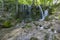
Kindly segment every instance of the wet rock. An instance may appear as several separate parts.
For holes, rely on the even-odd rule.
[[[37,26],[38,28],[38,30],[43,30],[44,28],[42,25],[41,26]]]
[[[52,31],[50,30],[52,29],[48,29],[48,32]]]
[[[41,27],[42,27],[42,25],[38,25]]]
[[[52,27],[51,31],[54,32],[55,31]]]
[[[49,34],[47,32],[45,36],[44,35],[44,40],[48,40],[49,36]]]
[[[55,31],[54,29],[54,33],[57,33],[56,29]]]
[[[39,25],[38,21],[33,22],[34,25],[38,26]]]
[[[49,29],[51,27],[44,27],[44,29]]]
[[[60,20],[58,20],[54,21],[58,24],[60,24]]]
[[[3,26],[3,24],[0,24],[0,28],[4,27]]]
[[[57,32],[60,33],[60,29],[58,29]]]
[[[56,20],[60,19],[58,18],[60,17],[55,17]]]
[[[44,29],[48,29],[53,25],[49,22],[48,22],[43,25],[44,27]]]

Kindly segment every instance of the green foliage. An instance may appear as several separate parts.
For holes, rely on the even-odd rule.
[[[49,15],[53,15],[55,13],[53,13],[55,10],[53,7],[49,9]]]
[[[32,1],[33,0],[18,0],[19,4],[22,4],[31,5]]]
[[[19,6],[19,5],[23,4],[24,5],[32,5],[32,4],[35,5],[35,6],[33,6],[32,11],[32,15],[31,13],[32,20],[38,20],[40,18],[40,14],[39,10],[40,9],[36,10],[36,6],[38,5],[44,5],[42,7],[44,11],[46,8],[46,6],[52,6],[53,0],[33,0],[35,1],[31,0],[4,0],[4,7],[6,8],[4,8],[8,13],[9,11],[7,11],[13,7],[14,8],[10,11],[13,11],[12,13],[16,11],[16,4],[18,8]],[[17,19],[18,17],[17,21],[21,21],[21,20],[25,19],[25,13],[17,13],[17,17],[16,15]],[[50,8],[49,11],[49,15],[54,14],[52,13],[54,10],[54,8]],[[19,7],[19,12],[21,10]],[[30,22],[30,20],[26,20],[29,22]],[[46,19],[48,20],[47,16]],[[33,3],[34,1],[34,4]],[[7,3],[8,3],[8,4],[7,5]],[[54,5],[53,4],[53,6],[54,6]],[[21,18],[18,18],[19,17]]]
[[[37,11],[36,6],[33,6],[32,11],[32,12],[31,16],[33,20],[38,20],[40,18],[40,14],[39,9]]]
[[[49,21],[50,20],[48,15],[47,17],[46,15],[45,20],[45,21]]]
[[[53,0],[33,0],[35,1],[31,0],[18,0],[19,4],[24,4],[31,5],[34,1],[34,5],[42,5],[40,4],[45,5],[52,5]]]
[[[3,22],[3,28],[10,28],[12,25],[10,21],[7,21]]]
[[[38,40],[38,38],[32,37],[31,36],[30,40]]]

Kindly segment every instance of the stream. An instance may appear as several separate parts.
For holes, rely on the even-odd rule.
[[[38,21],[44,21],[45,17],[48,16],[49,12],[48,14],[49,9],[47,7],[47,9],[43,11],[42,7],[40,6],[38,6],[39,8],[40,13],[42,18]],[[32,32],[25,35],[22,35],[21,39],[19,37],[19,40],[25,40],[29,40],[34,33],[38,33],[37,32],[36,30]],[[54,32],[51,31],[51,29],[48,29],[48,32],[49,36],[48,40],[52,40],[53,38]],[[28,14],[30,18],[31,16],[31,6],[28,6]],[[45,30],[43,24],[40,28],[38,25],[38,29],[41,30]],[[23,13],[24,11],[24,5],[23,7]],[[55,32],[56,34],[56,31]],[[17,39],[18,39],[18,38],[17,37]]]
[[[41,6],[39,6],[40,12],[42,14],[42,18],[39,20],[42,21],[44,20],[47,15],[48,17],[48,9],[46,9],[43,13],[43,10]]]

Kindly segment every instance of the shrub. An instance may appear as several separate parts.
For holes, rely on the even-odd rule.
[[[7,21],[3,22],[3,28],[10,28],[12,25],[10,21]]]
[[[53,15],[55,13],[52,13],[56,10],[54,8],[50,8],[49,11],[49,15]]]
[[[48,16],[46,16],[45,19],[45,21],[49,21],[50,20]]]

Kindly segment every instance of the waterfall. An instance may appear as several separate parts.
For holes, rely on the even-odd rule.
[[[28,6],[29,17],[31,17],[31,5]]]
[[[44,10],[44,14],[42,8],[43,7],[39,6],[40,12],[41,15],[42,13],[42,17],[40,21],[43,21],[44,20],[47,15],[48,17],[48,9]]]
[[[44,19],[44,16],[43,11],[41,6],[39,6],[40,12],[42,14],[42,18],[41,21],[45,20]]]
[[[30,5],[21,5],[20,9],[21,7],[21,12],[24,13],[26,13],[22,15],[26,16],[30,21],[31,19],[31,12],[32,6]],[[40,21],[43,21],[44,20],[47,15],[48,17],[48,13],[49,9],[48,8],[43,11],[42,6],[39,5],[38,7],[40,12],[41,17],[40,15]]]
[[[48,10],[47,8],[44,12],[44,15],[45,17],[48,16]]]

